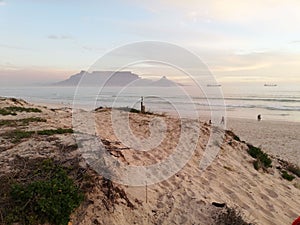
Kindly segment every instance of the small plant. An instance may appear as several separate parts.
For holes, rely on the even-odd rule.
[[[15,120],[0,120],[0,126],[15,126],[22,125],[24,126],[30,124],[28,123],[37,122],[45,122],[48,120],[38,117],[32,117],[23,119]]]
[[[30,108],[22,107],[13,106],[9,107],[5,107],[4,109],[8,111],[17,112],[34,112],[38,113],[42,112],[40,109],[36,108]]]
[[[295,179],[295,176],[294,176],[290,174],[286,171],[282,171],[282,175],[281,173],[282,178],[287,179],[285,180],[291,181]]]
[[[241,142],[240,138],[233,132],[229,130],[226,130],[226,134],[228,134],[228,135],[233,137],[233,139],[239,142]]]
[[[271,167],[272,161],[267,154],[262,151],[261,149],[249,144],[248,145],[248,154],[254,158],[257,159],[254,163],[254,166],[257,170],[262,167],[265,168]]]
[[[300,168],[299,167],[292,164],[289,164],[286,169],[290,172],[296,175],[296,176],[300,177]]]
[[[249,155],[250,155],[254,158],[258,158],[258,156],[262,153],[261,149],[249,144],[247,145],[248,147],[248,151]]]
[[[12,112],[4,108],[1,108],[0,111],[0,115],[5,115],[3,116],[10,115],[14,115],[12,116],[18,115],[14,112]]]
[[[35,180],[25,184],[19,183],[13,184],[11,187],[10,195],[12,207],[11,206],[6,214],[5,220],[9,224],[14,223],[18,223],[32,225],[43,224],[48,223],[58,225],[67,225],[69,220],[70,215],[75,208],[77,208],[83,199],[83,195],[72,179],[68,177],[66,169],[56,164],[51,160],[45,160],[40,169],[34,171],[33,177],[35,177]]]
[[[259,160],[255,160],[253,163],[254,168],[257,170],[258,170],[263,167],[262,166],[262,165]]]
[[[133,113],[141,113],[141,111],[137,109],[133,108],[125,107],[121,107],[117,108],[117,109]],[[154,113],[147,111],[142,114],[154,115],[152,114]]]
[[[40,109],[36,108],[29,108],[13,106],[11,106],[9,107],[1,108],[0,110],[0,114],[3,115],[12,115],[14,116],[18,114],[15,112],[33,112],[38,113],[43,112]]]
[[[48,130],[32,131],[26,131],[18,129],[11,131],[9,131],[3,134],[4,137],[11,140],[12,143],[17,143],[21,141],[23,139],[33,137],[31,136],[35,133],[39,135],[49,135],[47,136],[58,134],[73,133],[73,129],[69,128],[66,129],[62,128],[57,128],[59,129]]]
[[[59,128],[57,129],[53,129],[45,130],[37,131],[37,134],[42,135],[52,135],[59,134],[72,133],[74,132],[73,129],[69,128],[65,129],[63,128]]]
[[[238,210],[234,208],[232,208],[226,207],[226,208],[218,213],[215,219],[215,223],[219,225],[253,225],[253,223],[249,223],[245,221],[244,220],[241,212]]]
[[[20,142],[20,141],[25,138],[29,138],[35,133],[32,131],[25,131],[17,129],[17,130],[10,131],[5,133],[4,134],[3,136],[8,139],[11,139],[11,142],[14,143]]]

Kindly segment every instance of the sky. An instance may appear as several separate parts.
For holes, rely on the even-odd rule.
[[[274,83],[281,82],[300,83],[300,0],[294,0],[199,0],[155,0],[151,1],[139,0],[112,0],[108,1],[94,0],[0,0],[0,86],[12,84],[46,83],[64,79],[82,70],[87,70],[101,57],[111,50],[130,43],[144,41],[161,41],[177,45],[190,51],[199,56],[219,82],[267,82]],[[141,75],[147,74],[147,69],[140,69]]]

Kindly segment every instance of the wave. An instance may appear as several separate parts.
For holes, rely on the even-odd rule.
[[[300,99],[292,97],[288,98],[270,98],[248,97],[233,97],[215,98],[211,98],[197,97],[193,97],[193,99],[198,100],[196,99],[201,100],[209,99],[214,100],[225,100],[242,101],[256,101],[279,102],[288,102],[295,103],[299,102],[300,104]]]

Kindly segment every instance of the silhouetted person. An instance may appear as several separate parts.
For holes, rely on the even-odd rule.
[[[141,113],[145,113],[145,107],[143,103],[144,103],[144,99],[145,98],[141,97]]]
[[[257,117],[257,120],[260,121],[261,121],[261,115],[260,113]]]
[[[221,123],[222,124],[226,123],[225,122],[224,116],[222,116]]]

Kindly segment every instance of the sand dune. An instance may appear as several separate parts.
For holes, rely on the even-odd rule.
[[[203,156],[210,137],[212,127],[207,124],[199,122],[199,132],[194,153],[185,166],[175,174],[161,182],[138,187],[113,183],[116,198],[111,202],[107,199],[106,192],[102,177],[94,174],[95,183],[92,191],[87,194],[87,199],[72,216],[72,224],[201,224],[215,224],[212,214],[219,211],[211,202],[225,203],[230,207],[237,207],[243,214],[246,221],[267,225],[280,225],[291,224],[293,220],[299,216],[300,194],[300,178],[296,178],[291,182],[282,179],[279,170],[275,167],[281,165],[274,155],[272,167],[265,171],[258,171],[253,168],[253,159],[247,152],[247,144],[235,140],[231,134],[227,133],[224,137],[224,141],[220,145],[220,151],[218,155],[205,171],[201,172],[199,168],[199,163]],[[191,125],[189,121],[181,121],[177,118],[169,116],[136,114],[131,112],[129,122],[132,134],[144,141],[150,138],[158,142],[147,145],[152,150],[146,151],[136,151],[131,146],[142,147],[131,142],[127,143],[120,141],[120,135],[126,137],[127,133],[117,132],[113,129],[110,109],[103,109],[96,112],[82,112],[87,115],[94,115],[96,127],[85,131],[91,136],[95,136],[100,139],[114,159],[125,165],[134,165],[138,167],[152,165],[167,159],[171,155],[180,141],[181,128],[195,132],[195,126]],[[23,140],[17,144],[13,144],[3,138],[2,134],[12,127],[1,127],[0,157],[1,173],[6,173],[14,166],[10,163],[16,156],[33,158],[42,157],[46,158],[53,157],[66,159],[79,158],[83,167],[87,166],[82,158],[82,152],[75,150],[69,152],[59,153],[57,149],[58,144],[71,145],[77,143],[72,134],[57,135],[52,140],[35,137]],[[282,130],[286,135],[272,136],[278,134],[273,131],[283,125],[270,124],[270,132],[268,122],[258,124],[264,128],[255,132],[256,124],[251,127],[246,121],[239,121],[235,123],[230,121],[228,127],[233,129],[242,139],[255,145],[262,145],[264,151],[272,153],[286,159],[298,158],[291,150],[292,157],[289,153],[280,150],[268,149],[281,141],[285,143],[285,147],[292,146],[285,142],[290,138],[297,138],[297,129],[295,125],[286,123]],[[47,119],[47,123],[34,123],[22,128],[28,130],[36,130],[72,126],[71,115],[71,110],[67,108],[53,110],[43,107],[35,106],[43,111],[39,116]],[[0,116],[0,120],[7,119],[25,118],[36,114],[33,113],[20,113],[16,116]],[[1,99],[0,108],[20,104],[10,100]],[[163,176],[169,172],[162,170],[148,176]],[[28,107],[33,105],[23,102],[22,105]],[[259,139],[254,139],[258,134],[263,136]],[[273,143],[261,143],[262,139]],[[160,125],[160,130],[155,128],[156,123]],[[242,133],[248,130],[250,132],[246,134]],[[151,130],[155,132],[151,134]]]

